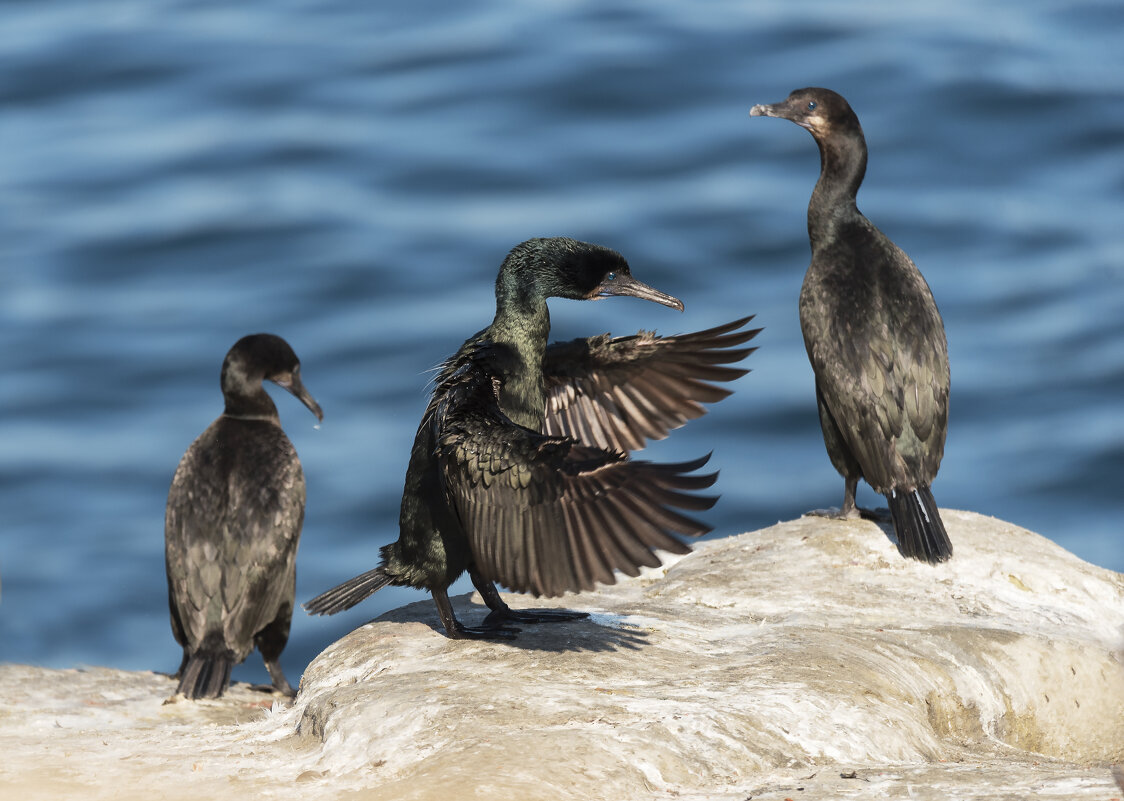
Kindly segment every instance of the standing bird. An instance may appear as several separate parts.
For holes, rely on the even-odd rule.
[[[856,516],[855,492],[861,477],[886,498],[901,551],[905,556],[933,563],[945,561],[952,556],[952,547],[930,489],[942,459],[947,427],[950,374],[944,325],[928,285],[910,258],[857,210],[856,196],[867,166],[867,147],[858,118],[843,96],[825,88],[807,88],[793,91],[783,103],[753,106],[750,115],[785,118],[808,130],[819,146],[822,169],[807,210],[812,255],[799,300],[801,327],[814,374],[821,427],[831,463],[845,479],[845,495],[840,517]]]
[[[730,392],[706,382],[733,380],[748,371],[722,365],[743,359],[752,349],[733,349],[758,333],[737,330],[751,318],[689,335],[661,338],[649,333],[613,339],[606,335],[548,346],[550,297],[588,300],[627,294],[682,310],[683,303],[634,279],[624,258],[616,251],[566,238],[539,238],[517,245],[503,262],[496,283],[496,313],[492,324],[472,337],[442,366],[413,446],[401,504],[399,540],[381,548],[381,565],[305,603],[311,614],[332,614],[352,607],[385,585],[406,585],[430,591],[449,638],[512,638],[518,629],[503,625],[573,620],[587,615],[565,611],[514,611],[501,598],[494,583],[537,596],[555,596],[613,582],[616,569],[634,577],[642,566],[659,566],[654,548],[684,554],[690,549],[675,535],[698,536],[710,529],[673,509],[708,510],[717,498],[688,494],[712,485],[717,474],[689,476],[710,458],[669,465],[628,459],[626,453],[706,412],[699,403],[718,401]],[[490,611],[482,627],[465,627],[455,617],[446,589],[466,570]]]
[[[296,451],[282,429],[275,404],[261,385],[267,378],[290,392],[322,421],[322,410],[300,381],[300,362],[285,340],[270,334],[255,334],[240,339],[226,355],[220,377],[226,410],[189,446],[173,477],[166,509],[165,539],[171,625],[175,638],[184,648],[177,693],[192,699],[220,697],[228,686],[233,665],[243,662],[255,645],[260,651],[276,691],[293,696],[278,659],[288,639],[295,591],[295,562],[306,499],[305,481]]]

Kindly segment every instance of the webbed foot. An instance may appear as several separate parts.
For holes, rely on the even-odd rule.
[[[458,622],[452,627],[446,627],[446,634],[451,639],[503,640],[514,640],[521,629],[499,625],[489,625],[490,614],[489,619],[485,619],[485,625],[480,627],[468,627]]]
[[[565,610],[514,610],[505,604],[503,608],[494,610],[484,619],[484,626],[501,626],[506,622],[512,622],[534,624],[567,622],[586,618],[590,615],[585,612],[577,612]]]
[[[444,589],[432,589],[431,593],[447,636],[451,639],[504,640],[513,640],[521,629],[502,625],[502,621],[495,625],[488,625],[487,619],[484,626],[478,627],[469,627],[464,625],[456,618],[447,594]]]
[[[892,524],[892,517],[888,508],[883,507],[877,509],[857,508],[863,520],[869,520],[877,523]]]
[[[892,519],[887,508],[874,509],[852,506],[848,511],[834,507],[823,509],[815,509],[804,513],[805,515],[837,520],[851,520],[860,519],[869,520],[879,523],[891,523]]]
[[[526,623],[531,624],[568,622],[589,617],[588,613],[565,610],[536,609],[530,610],[514,610],[504,602],[494,584],[483,577],[473,567],[468,570],[471,580],[487,606],[491,611],[484,621],[484,626],[501,626],[506,622]]]
[[[836,507],[831,507],[823,509],[818,509],[810,510],[804,513],[805,516],[811,516],[837,520],[851,520],[859,518],[861,514],[860,510],[856,507],[852,507],[850,510],[846,511]]]

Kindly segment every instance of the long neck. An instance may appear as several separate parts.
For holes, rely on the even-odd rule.
[[[861,131],[857,135],[832,137],[826,142],[817,137],[821,158],[821,172],[808,207],[808,225],[809,235],[814,247],[816,243],[829,239],[840,221],[857,214],[856,195],[864,177],[867,161],[867,151]]]
[[[543,362],[550,329],[550,320],[545,297],[536,294],[502,286],[497,287],[497,310],[495,318],[484,335],[494,343],[501,354],[499,368],[503,374],[503,385],[500,395],[500,405],[506,415],[519,424],[537,431],[541,429],[546,407],[543,373]]]
[[[249,379],[239,371],[229,369],[224,365],[221,380],[225,404],[224,415],[236,419],[265,420],[280,424],[279,415],[272,399],[264,389],[260,378],[256,380]]]

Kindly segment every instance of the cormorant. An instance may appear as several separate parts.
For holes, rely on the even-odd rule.
[[[225,692],[233,666],[243,662],[255,645],[260,651],[276,691],[293,696],[278,659],[288,639],[295,591],[295,562],[306,499],[305,480],[296,451],[282,430],[276,406],[261,384],[267,378],[290,392],[322,421],[321,408],[301,383],[299,360],[285,340],[269,333],[242,337],[226,355],[220,376],[226,409],[188,448],[173,477],[166,509],[165,544],[172,633],[184,649],[177,692],[189,698],[217,698]]]
[[[689,335],[661,338],[646,332],[614,339],[606,335],[547,346],[549,328],[548,297],[588,300],[627,294],[682,310],[683,303],[634,279],[623,256],[610,249],[566,238],[537,238],[516,246],[503,261],[496,283],[496,313],[492,324],[472,337],[442,366],[413,446],[401,504],[399,540],[381,548],[381,565],[328,591],[304,605],[313,614],[332,614],[352,607],[385,585],[406,585],[430,591],[449,638],[512,638],[517,630],[503,624],[574,620],[587,615],[565,611],[514,611],[501,598],[494,583],[537,596],[555,596],[613,582],[615,569],[635,577],[641,566],[659,566],[654,548],[682,554],[690,549],[675,535],[700,536],[710,528],[674,510],[706,510],[717,498],[689,494],[713,485],[717,474],[689,476],[710,458],[667,464],[630,460],[626,453],[706,412],[699,403],[718,401],[730,392],[706,382],[733,380],[748,371],[723,365],[741,360],[754,349],[733,349],[758,333],[739,330],[750,318]],[[455,617],[446,589],[466,570],[490,611],[482,627],[465,627]]]
[[[821,427],[831,463],[845,479],[845,495],[840,517],[856,516],[855,493],[860,477],[887,499],[900,550],[906,556],[936,564],[952,556],[952,547],[930,489],[942,459],[947,427],[950,374],[944,325],[928,285],[910,258],[857,210],[856,197],[867,165],[867,147],[858,118],[843,96],[825,88],[807,88],[793,91],[783,103],[753,106],[751,115],[785,118],[810,131],[821,154],[821,172],[807,209],[812,255],[799,300],[801,327],[814,374]]]

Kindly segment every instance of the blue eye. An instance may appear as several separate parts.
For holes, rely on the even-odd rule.
[[[615,280],[616,276],[616,272],[609,272],[606,278],[607,281],[611,281]]]
[[[815,109],[817,105],[818,104],[814,101],[810,101],[808,104],[808,110],[810,111]]]

